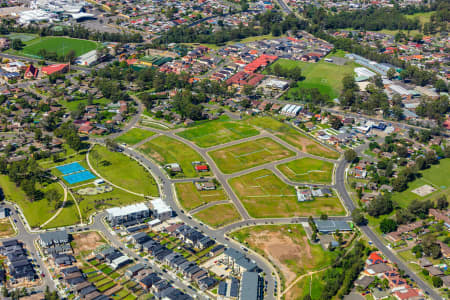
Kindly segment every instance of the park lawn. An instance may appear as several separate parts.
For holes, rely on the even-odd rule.
[[[21,188],[16,186],[13,182],[12,183],[6,175],[0,175],[0,185],[2,188],[6,199],[19,205],[23,212],[31,228],[38,227],[50,218],[56,211],[53,203],[49,203],[49,201],[45,198],[31,202]],[[41,187],[37,186],[37,188],[45,192],[51,189],[56,189],[60,194],[63,198],[64,191],[60,184],[56,182],[50,184],[45,187]]]
[[[408,187],[405,191],[393,193],[392,199],[399,205],[402,207],[407,207],[414,199],[423,200],[427,200],[429,199],[434,200],[441,195],[448,195],[450,192],[450,158],[439,160],[439,164],[433,165],[431,167],[420,172],[422,177],[416,179],[408,184]],[[436,191],[423,197],[419,196],[411,191],[426,184],[433,186],[436,190]]]
[[[19,53],[29,56],[35,57],[39,57],[38,53],[41,49],[45,49],[49,52],[55,52],[61,56],[67,55],[71,50],[75,51],[75,54],[77,57],[90,51],[97,49],[99,46],[99,44],[93,41],[78,39],[63,37],[44,37],[33,40],[26,45]]]
[[[226,117],[222,117],[221,119],[210,121],[178,133],[176,134],[193,142],[201,147],[209,147],[222,144],[233,141],[253,136],[258,135],[259,131],[248,125],[242,122],[232,122]]]
[[[202,43],[203,44],[195,43],[182,43],[182,45],[190,46],[192,47],[196,47],[201,46],[209,48],[213,50],[217,50],[221,48],[222,47],[214,44],[210,44]]]
[[[415,13],[411,15],[405,15],[406,18],[411,19],[418,18],[420,22],[423,26],[424,23],[430,22],[431,15],[435,12],[429,11],[431,12],[425,12]]]
[[[285,183],[280,179],[270,170],[264,169],[230,179],[229,182],[232,188],[250,215],[256,218],[274,218],[283,217],[318,216],[322,214],[335,215],[345,215],[345,210],[338,198],[334,196],[328,197],[317,197],[312,201],[297,202],[296,188]]]
[[[37,161],[40,167],[44,169],[48,169],[53,168],[57,166],[68,164],[74,162],[80,162],[85,161],[87,150],[85,149],[81,150],[78,152],[76,152],[72,149],[66,144],[63,144],[62,149],[63,147],[63,152],[60,153],[58,157],[59,157],[57,161],[55,162],[52,157],[41,159]],[[59,171],[58,175],[63,175]]]
[[[139,128],[132,128],[132,129],[115,139],[116,142],[120,143],[124,143],[130,145],[134,145],[156,134],[157,133],[155,133],[151,131]]]
[[[187,145],[172,138],[165,136],[160,136],[140,146],[138,149],[145,154],[158,163],[163,166],[172,163],[177,163],[181,166],[184,177],[198,177],[201,175],[196,172],[191,162],[202,161],[204,160],[197,152]],[[208,175],[202,172],[201,176],[206,176]]]
[[[204,191],[198,191],[193,182],[187,182],[185,183],[176,183],[175,185],[179,203],[183,208],[187,210],[191,210],[205,204],[216,201],[227,200],[227,196],[223,189]]]
[[[25,44],[37,38],[38,36],[37,34],[21,33],[10,33],[6,35],[1,35],[3,38],[3,36],[9,38],[10,40],[19,39]]]
[[[286,35],[280,35],[282,36],[275,37],[271,34],[266,34],[268,35],[251,36],[243,39],[230,41],[225,44],[230,45],[237,43],[241,43],[240,44],[244,43],[248,43],[256,41],[273,39],[280,38]]]
[[[84,105],[84,106],[88,105],[88,99],[86,98],[81,98],[70,101],[64,100],[59,100],[58,102],[71,112],[77,110],[80,105]],[[106,98],[102,98],[98,99],[93,99],[92,104],[94,105],[105,106],[111,103],[111,100]]]
[[[138,124],[144,127],[153,128],[158,130],[162,130],[166,131],[171,129],[172,128],[164,124],[154,121],[149,120],[145,118],[141,118]]]
[[[217,228],[232,223],[241,219],[241,217],[239,213],[236,209],[233,204],[220,204],[209,207],[193,215],[202,222],[212,227]]]
[[[92,153],[89,154],[91,165],[102,177],[115,184],[123,188],[131,191],[137,193],[152,196],[159,196],[158,187],[155,180],[152,176],[146,169],[133,159],[119,152],[109,151],[105,146],[96,145],[93,150],[99,154],[100,158],[97,163],[93,158]]]
[[[65,205],[62,210],[56,218],[43,227],[44,229],[69,226],[81,223],[80,222],[80,216],[74,201],[70,195],[68,195],[69,200],[65,203]]]
[[[220,170],[225,173],[230,174],[260,165],[284,159],[295,155],[295,153],[279,144],[270,138],[267,137],[241,143],[209,152],[208,153],[215,162]]]
[[[246,245],[271,261],[279,271],[285,285],[289,285],[293,281],[299,276],[309,272],[321,269],[331,265],[336,257],[335,253],[323,250],[320,244],[311,244],[302,225],[298,224],[290,224],[288,225],[264,225],[247,227],[233,232],[230,235],[241,243]]]
[[[301,68],[302,72],[302,75],[305,79],[297,83],[297,87],[291,88],[284,97],[288,97],[295,91],[297,91],[301,88],[317,88],[321,93],[329,95],[332,100],[339,95],[343,88],[342,79],[347,75],[353,74],[355,66],[351,61],[344,65],[339,65],[326,62],[322,60],[316,63],[312,63],[285,59],[280,59],[273,63],[272,67],[277,64],[285,68],[292,68],[297,66]]]
[[[85,220],[93,213],[105,209],[118,206],[123,206],[138,203],[146,200],[142,197],[137,196],[116,188],[113,188],[113,191],[95,195],[80,195],[76,194],[76,190],[91,187],[96,187],[92,184],[83,186],[74,190],[73,194],[78,202],[83,219]]]
[[[11,222],[11,219],[9,218],[3,218],[1,219],[0,220],[0,238],[5,238],[14,236],[16,232]]]
[[[283,164],[276,166],[289,180],[294,181],[300,182],[321,183],[327,184],[332,182],[332,177],[334,165],[333,163],[312,158],[305,157]]]
[[[319,156],[332,159],[336,159],[340,156],[339,152],[333,150],[321,144],[309,137],[302,133],[298,130],[287,124],[281,122],[270,117],[255,117],[249,119],[248,122],[253,125],[262,128],[271,132],[281,139],[303,152],[313,155]]]

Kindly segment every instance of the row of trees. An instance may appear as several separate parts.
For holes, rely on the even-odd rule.
[[[420,23],[418,18],[407,18],[402,12],[395,8],[387,8],[371,7],[364,10],[344,11],[336,13],[327,12],[324,8],[320,8],[310,5],[304,11],[304,15],[314,23],[320,26],[324,29],[330,29],[351,28],[355,29],[376,31],[384,29],[395,30],[416,30],[420,28]]]
[[[65,36],[82,39],[91,40],[102,42],[136,43],[140,43],[144,40],[140,34],[103,32],[90,30],[80,25],[59,27],[56,29],[52,26],[40,26],[31,24],[27,26],[17,25],[13,19],[13,21],[3,22],[0,25],[0,34],[7,34],[13,32],[37,34],[41,36]]]
[[[246,27],[242,23],[236,28],[225,26],[221,30],[213,31],[214,27],[210,25],[201,25],[198,27],[191,27],[187,25],[173,27],[165,33],[158,39],[154,41],[155,45],[173,43],[184,43],[188,42],[207,43],[220,45],[230,41],[235,41],[252,36],[271,34],[275,36],[279,36],[290,30],[294,30],[306,29],[308,22],[305,20],[300,20],[294,15],[289,15],[283,18],[282,13],[277,11],[268,11],[258,15]]]
[[[337,259],[332,268],[327,269],[324,273],[322,280],[326,284],[321,291],[320,299],[332,299],[336,296],[340,298],[349,293],[349,292],[353,286],[353,283],[357,278],[363,269],[365,260],[370,250],[361,241],[357,241],[352,249],[346,254],[342,253]]]

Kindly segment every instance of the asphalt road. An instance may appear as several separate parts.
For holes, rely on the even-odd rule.
[[[443,299],[440,295],[425,282],[420,278],[399,258],[387,247],[383,243],[378,235],[374,233],[370,227],[366,226],[359,226],[362,231],[384,255],[389,260],[393,263],[397,264],[400,269],[404,270],[406,275],[416,282],[419,287],[424,291],[433,299]],[[336,170],[336,188],[342,199],[345,205],[350,212],[356,208],[354,203],[350,197],[346,189],[345,185],[346,171],[345,171],[349,164],[343,159],[339,164]],[[359,154],[365,150],[369,146],[366,144],[356,149]]]

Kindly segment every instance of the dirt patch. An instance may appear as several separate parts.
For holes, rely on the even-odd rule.
[[[86,233],[74,234],[73,235],[74,245],[73,249],[76,256],[82,252],[85,252],[94,250],[98,247],[103,245],[107,243],[106,242],[101,235],[97,232],[84,232]]]
[[[286,284],[289,285],[298,276],[296,272],[298,270],[293,270],[293,266],[301,268],[306,265],[308,261],[312,261],[313,257],[311,251],[307,238],[303,236],[303,243],[301,245],[282,233],[269,231],[265,230],[257,233],[252,233],[249,242],[264,251],[264,252],[275,264],[279,268],[286,280]]]
[[[9,218],[2,218],[4,219],[0,219],[0,238],[4,238],[13,236],[15,232],[13,228],[12,224]]]

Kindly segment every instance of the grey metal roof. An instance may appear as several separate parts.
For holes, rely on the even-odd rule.
[[[69,236],[66,230],[61,230],[57,231],[51,231],[43,233],[40,234],[40,238],[43,243],[46,244],[51,244],[56,242],[57,243],[65,241],[69,242]]]
[[[258,298],[258,287],[259,277],[257,273],[255,272],[244,272],[242,278],[241,282],[241,286],[240,299],[251,300],[257,300]]]
[[[342,231],[347,231],[351,230],[351,228],[349,224],[345,221],[322,220],[314,220],[315,223],[319,232],[333,232],[337,230]]]

